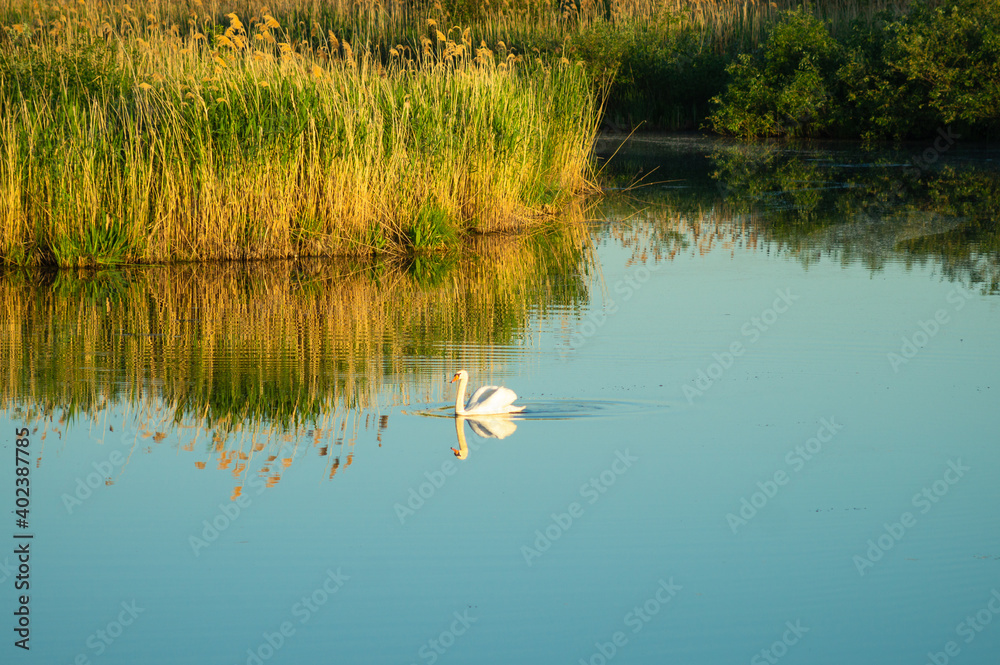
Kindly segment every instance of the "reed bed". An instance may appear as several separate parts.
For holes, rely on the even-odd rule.
[[[251,27],[265,20],[261,13],[272,15],[292,42],[322,43],[330,30],[356,44],[377,45],[384,52],[399,44],[421,52],[425,38],[434,41],[436,31],[470,27],[476,37],[493,47],[501,42],[524,51],[553,49],[603,23],[671,24],[675,29],[694,29],[705,43],[726,51],[735,43],[753,47],[759,45],[783,12],[806,5],[811,13],[841,29],[856,20],[873,21],[881,12],[904,12],[913,0],[791,0],[499,0],[472,2],[465,0],[273,0],[263,5],[257,0],[150,0],[132,4],[119,0],[51,0],[30,3],[25,0],[12,0],[8,9],[0,9],[0,20],[8,26],[27,21],[45,25],[61,16],[76,15],[98,25],[125,21],[137,28],[155,23],[185,36],[198,31],[208,35],[226,30],[228,15],[235,14]]]
[[[796,0],[505,0],[477,3],[460,0],[277,0],[264,6],[259,0],[11,0],[0,12],[0,260],[6,263],[75,265],[307,256],[438,249],[472,233],[520,229],[558,212],[591,188],[590,149],[604,110],[604,127],[700,128],[727,82],[726,63],[758,46]],[[806,7],[837,31],[908,9],[909,0],[817,0]]]
[[[229,13],[221,23],[189,6],[188,20],[179,23],[178,3],[152,3],[147,7],[99,3],[44,5],[49,13],[6,25],[0,60],[0,254],[7,263],[75,265],[355,254],[441,247],[468,233],[516,229],[552,215],[588,187],[589,152],[596,129],[595,99],[582,68],[563,62],[533,64],[510,52],[475,43],[470,29],[441,30],[430,20],[417,50],[400,45],[382,53],[376,45],[356,43],[316,23],[302,40],[291,36],[266,7],[248,7],[251,16]]]

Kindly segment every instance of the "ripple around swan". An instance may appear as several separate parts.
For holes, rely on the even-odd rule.
[[[609,400],[518,400],[526,407],[524,411],[504,416],[514,420],[562,420],[586,418],[618,417],[657,412],[677,406],[666,402]],[[454,418],[454,404],[441,406],[428,405],[424,408],[404,411],[406,414],[433,417]],[[472,420],[475,415],[464,416]]]

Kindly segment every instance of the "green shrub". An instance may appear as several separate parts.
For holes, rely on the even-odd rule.
[[[996,125],[1000,119],[1000,4],[994,0],[956,0],[934,9],[924,3],[916,5],[897,32],[898,48],[890,64],[909,80],[921,82],[926,88],[927,104],[944,123],[963,122],[973,125],[980,123]]]
[[[787,13],[771,32],[759,55],[742,54],[726,68],[732,82],[722,95],[712,100],[718,107],[707,120],[715,131],[747,137],[760,136],[805,136],[823,133],[831,127],[836,116],[835,101],[832,97],[834,76],[844,59],[843,47],[832,37],[827,26],[817,18],[803,9]]]
[[[856,23],[845,41],[846,59],[837,74],[842,100],[839,134],[862,138],[867,140],[910,135],[922,135],[932,132],[937,123],[934,113],[922,105],[926,95],[922,82],[910,79],[890,64],[899,58],[899,32],[902,24],[895,17],[884,15],[870,23]]]
[[[433,203],[424,203],[418,210],[410,228],[408,240],[412,248],[417,251],[443,247],[454,241],[456,235],[455,226],[449,215],[447,210]]]
[[[1000,129],[1000,4],[973,0],[956,0],[948,5],[914,4],[906,15],[883,13],[870,20],[856,20],[838,42],[824,24],[804,9],[788,12],[770,34],[759,53],[739,55],[726,69],[731,81],[723,94],[713,100],[716,106],[708,125],[717,132],[748,137],[771,136],[848,136],[868,139],[930,136],[939,127],[957,122],[965,133],[983,133]]]
[[[981,133],[996,129],[1000,115],[1000,5],[972,0],[960,0],[953,4],[933,8],[923,3],[915,4],[907,15],[900,17],[881,16],[881,20],[865,25],[856,23],[847,42],[848,58],[838,75],[842,87],[845,108],[841,133],[864,138],[899,138],[927,136],[943,125],[960,124],[963,133]]]

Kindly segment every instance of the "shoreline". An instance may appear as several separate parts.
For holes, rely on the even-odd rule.
[[[897,123],[902,106],[889,105],[886,117],[862,118],[863,104],[843,107],[843,96],[863,92],[873,104],[884,91],[851,88],[877,60],[875,52],[844,50],[858,25],[875,31],[897,26],[918,37],[942,19],[918,2],[887,0],[865,10],[828,0],[805,12],[786,2],[750,5],[751,24],[739,23],[724,0],[697,4],[668,0],[655,10],[628,0],[607,14],[578,8],[563,16],[516,3],[501,12],[446,2],[434,9],[402,3],[383,11],[355,4],[278,0],[273,8],[226,0],[201,13],[178,6],[157,6],[143,18],[120,0],[94,6],[17,0],[0,14],[0,146],[0,264],[71,267],[320,256],[434,253],[461,247],[468,236],[545,225],[599,189],[593,149],[635,118],[661,123],[666,108],[682,104],[692,116],[673,113],[672,127],[712,124],[725,145],[724,135],[834,136],[851,126],[863,146],[906,145],[900,138],[928,124],[965,136],[976,126],[990,139],[991,121],[960,105],[921,114],[919,123]],[[951,35],[926,56],[946,64],[958,38]],[[929,83],[906,98],[914,104],[935,89]],[[799,110],[773,106],[790,91]],[[854,56],[868,58],[859,72],[843,69]],[[986,20],[976,29],[986,36],[996,27]],[[623,107],[626,87],[637,95]]]

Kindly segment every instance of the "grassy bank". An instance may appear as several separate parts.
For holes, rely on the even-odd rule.
[[[595,98],[582,68],[563,62],[528,62],[502,47],[488,48],[467,29],[442,31],[427,22],[417,48],[391,48],[353,41],[320,23],[332,9],[306,4],[282,13],[292,32],[264,6],[241,4],[244,13],[203,13],[200,3],[153,3],[133,9],[127,3],[53,3],[7,9],[0,63],[0,254],[6,263],[70,265],[279,257],[431,249],[449,245],[463,234],[518,228],[559,211],[588,186],[588,157],[596,126]],[[369,30],[382,29],[373,17]]]

